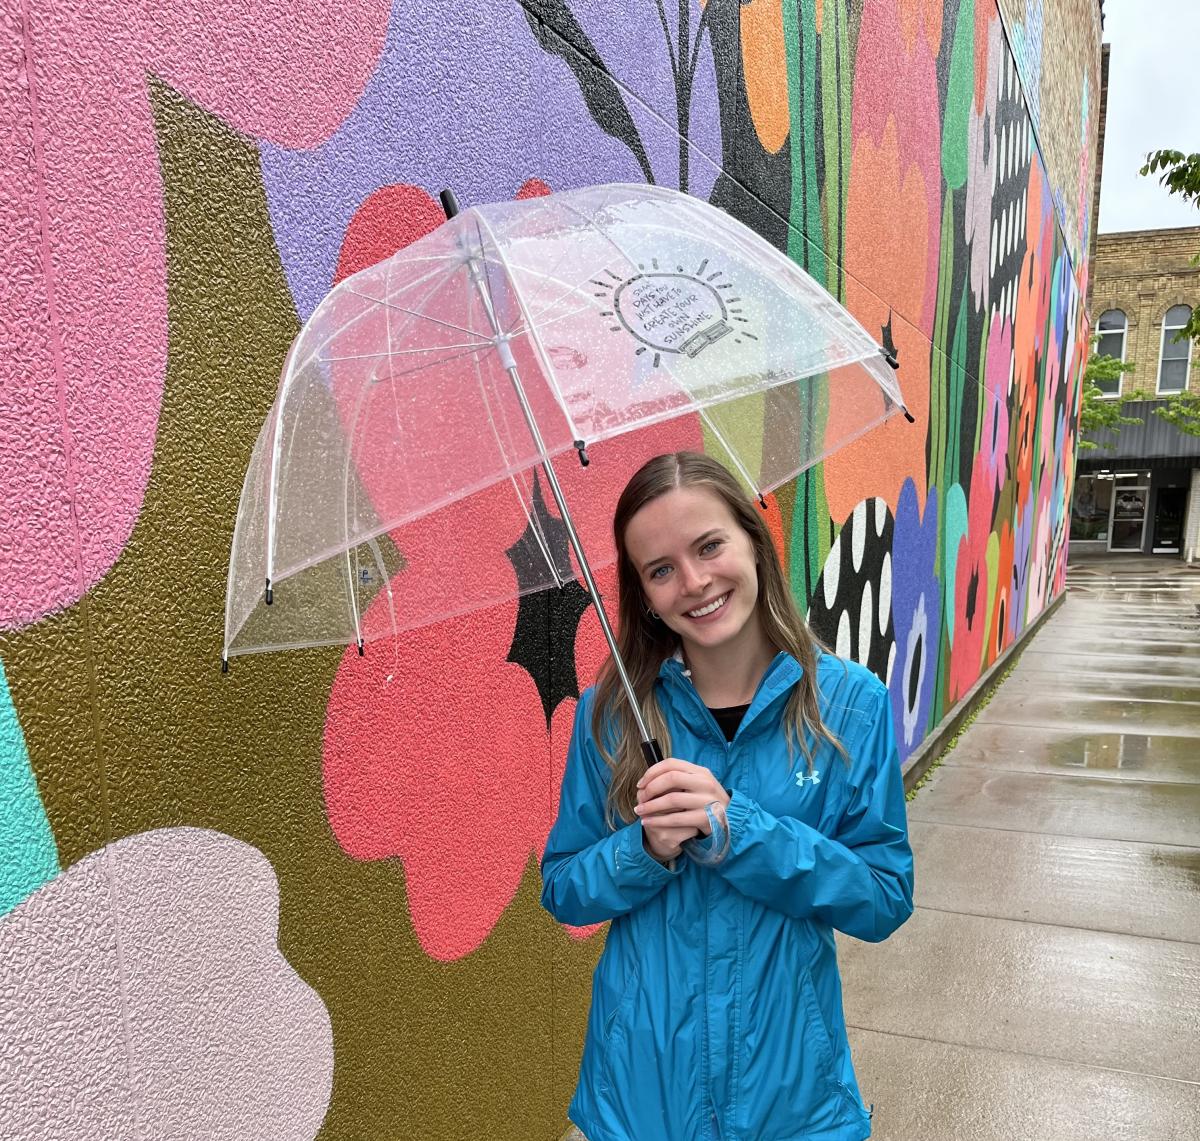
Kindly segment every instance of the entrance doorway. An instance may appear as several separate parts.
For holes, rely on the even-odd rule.
[[[1108,551],[1141,551],[1143,547],[1149,487],[1145,486],[1131,486],[1117,485],[1112,498],[1112,512],[1110,520]]]
[[[1153,524],[1152,553],[1180,553],[1187,493],[1185,488],[1161,488],[1158,493]]]

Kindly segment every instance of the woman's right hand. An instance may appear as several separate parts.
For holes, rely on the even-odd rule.
[[[644,847],[656,859],[664,863],[680,857],[682,853],[682,844],[698,835],[698,830],[692,826],[682,826],[668,824],[669,814],[642,818],[643,839]]]

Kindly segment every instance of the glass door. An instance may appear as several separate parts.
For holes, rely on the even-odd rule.
[[[1142,551],[1146,518],[1149,487],[1145,486],[1118,486],[1113,490],[1108,551]]]

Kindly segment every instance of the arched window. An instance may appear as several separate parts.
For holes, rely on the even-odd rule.
[[[1178,393],[1186,389],[1190,354],[1190,340],[1175,341],[1175,335],[1190,321],[1191,309],[1185,305],[1177,305],[1169,309],[1164,317],[1157,389],[1158,394]]]
[[[1099,338],[1096,351],[1099,355],[1110,356],[1123,361],[1125,357],[1125,346],[1127,323],[1126,314],[1118,309],[1110,309],[1100,315],[1098,323]],[[1104,396],[1116,397],[1120,395],[1121,378],[1118,376],[1110,379],[1098,381],[1097,386]]]

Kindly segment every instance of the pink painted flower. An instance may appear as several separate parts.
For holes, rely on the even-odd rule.
[[[0,569],[0,626],[22,626],[78,599],[108,571],[121,552],[140,510],[155,440],[167,351],[166,274],[162,180],[146,76],[153,74],[239,131],[294,148],[310,147],[327,137],[355,104],[382,49],[390,8],[383,0],[312,1],[292,6],[252,0],[237,5],[207,1],[185,5],[69,1],[63,5],[28,7],[17,39],[8,42],[0,102],[9,125],[5,188],[10,205],[2,221],[6,315],[0,382],[8,419],[0,436],[0,522],[7,537]]]
[[[510,659],[519,604],[513,600],[371,645],[363,658],[348,649],[336,677],[327,712],[324,748],[324,786],[329,821],[340,846],[355,860],[399,858],[404,866],[408,905],[418,940],[432,958],[451,961],[470,953],[484,941],[512,899],[531,860],[542,853],[555,813],[576,700],[562,700],[547,723],[538,689],[528,670]],[[585,472],[568,457],[555,466],[583,533],[595,535],[611,514],[621,487],[644,460],[657,452],[702,448],[698,420],[684,418],[592,448],[592,464]],[[507,583],[515,597],[517,581],[506,551],[520,536],[497,531],[512,515],[498,506],[512,493],[502,485],[446,509],[427,521],[428,536],[457,533],[465,537],[460,568],[465,595],[480,578]],[[591,683],[607,653],[593,609],[580,620],[573,653],[579,689]],[[430,563],[416,561],[396,578],[395,605],[402,608],[405,596],[446,589]],[[615,571],[611,566],[597,576],[608,599],[615,600]],[[409,546],[423,542],[421,524],[405,529]],[[560,660],[572,647],[546,647]],[[371,606],[388,604],[382,593]],[[373,626],[370,608],[364,625]]]

